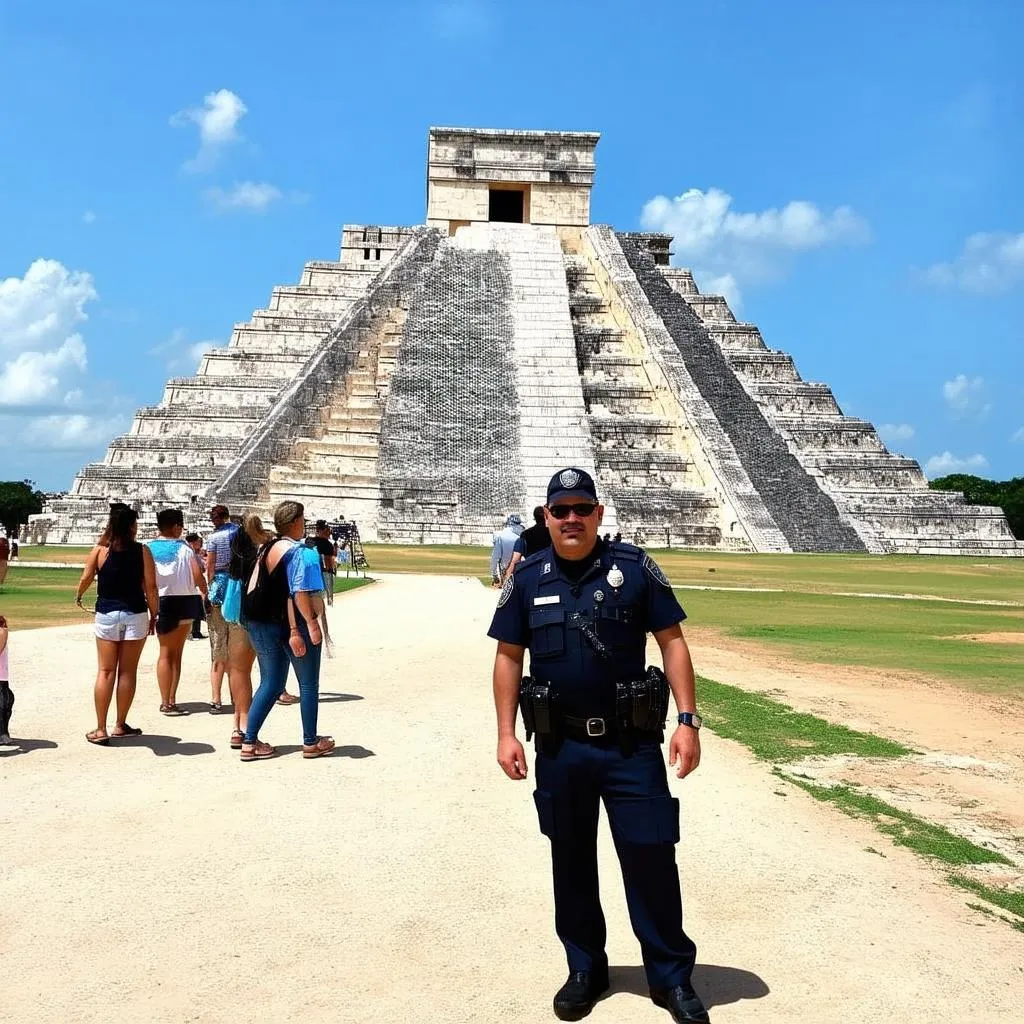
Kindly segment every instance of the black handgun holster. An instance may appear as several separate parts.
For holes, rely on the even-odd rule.
[[[556,753],[561,744],[560,718],[556,708],[556,696],[548,683],[535,680],[529,676],[524,676],[520,685],[519,705],[528,742],[536,734],[537,750],[548,755]]]

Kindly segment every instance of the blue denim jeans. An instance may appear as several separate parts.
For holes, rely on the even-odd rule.
[[[260,684],[253,698],[247,720],[246,743],[256,743],[261,728],[278,698],[285,691],[289,663],[293,667],[299,685],[300,707],[304,745],[314,745],[318,739],[317,729],[321,646],[312,644],[305,621],[298,615],[298,627],[306,646],[306,654],[301,658],[296,658],[288,645],[289,630],[287,626],[248,621],[246,627],[260,667]]]

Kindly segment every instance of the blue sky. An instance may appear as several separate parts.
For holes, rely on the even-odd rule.
[[[0,0],[0,478],[29,476],[49,490],[68,487],[78,466],[101,456],[110,437],[126,429],[136,406],[157,403],[167,376],[192,374],[203,346],[227,343],[232,324],[264,305],[274,284],[297,281],[305,259],[335,259],[342,222],[412,224],[424,220],[426,135],[429,124],[600,130],[592,217],[621,229],[656,227],[676,231],[677,263],[695,266],[699,282],[723,289],[773,346],[793,353],[804,378],[829,382],[847,413],[871,419],[898,449],[939,473],[962,468],[1000,478],[1024,474],[1024,64],[1024,4],[925,0],[854,3],[652,0],[636,5],[596,0],[398,2],[179,0],[174,4]]]

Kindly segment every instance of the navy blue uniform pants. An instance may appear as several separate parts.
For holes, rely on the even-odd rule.
[[[625,758],[617,746],[565,740],[555,756],[538,752],[536,763],[537,790],[535,796],[541,831],[551,840],[556,931],[565,948],[570,971],[602,971],[607,968],[605,921],[600,902],[597,855],[597,835],[600,801],[604,801],[623,877],[632,928],[641,945],[648,982],[651,987],[669,987],[689,982],[696,955],[695,945],[683,931],[680,885],[674,850],[679,838],[679,803],[670,795],[661,745],[652,742],[641,744],[631,756]]]

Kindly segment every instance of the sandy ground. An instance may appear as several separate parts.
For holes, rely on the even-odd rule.
[[[276,708],[263,734],[287,753],[266,763],[241,764],[227,746],[230,719],[198,713],[181,720],[158,716],[152,643],[146,653],[134,722],[148,735],[107,749],[86,746],[94,649],[88,628],[70,627],[15,634],[11,645],[18,701],[13,734],[30,739],[25,753],[0,755],[0,951],[4,1017],[22,1022],[232,1022],[246,1019],[327,1022],[536,1022],[552,1019],[549,999],[564,977],[563,955],[552,930],[548,848],[536,825],[529,783],[509,783],[496,767],[489,681],[492,645],[484,636],[495,596],[471,580],[409,576],[389,579],[339,599],[331,614],[339,654],[324,666],[320,730],[336,735],[340,754],[315,762],[301,759],[298,708]],[[737,745],[707,734],[702,769],[672,786],[684,805],[680,860],[689,928],[700,948],[695,982],[720,1022],[923,1022],[946,1018],[988,1022],[1019,1020],[1024,998],[1021,934],[978,913],[930,867],[877,834],[779,781]],[[606,828],[602,850],[614,993],[594,1010],[591,1020],[629,1023],[670,1019],[648,1001]],[[182,702],[206,700],[206,645],[188,644]]]

